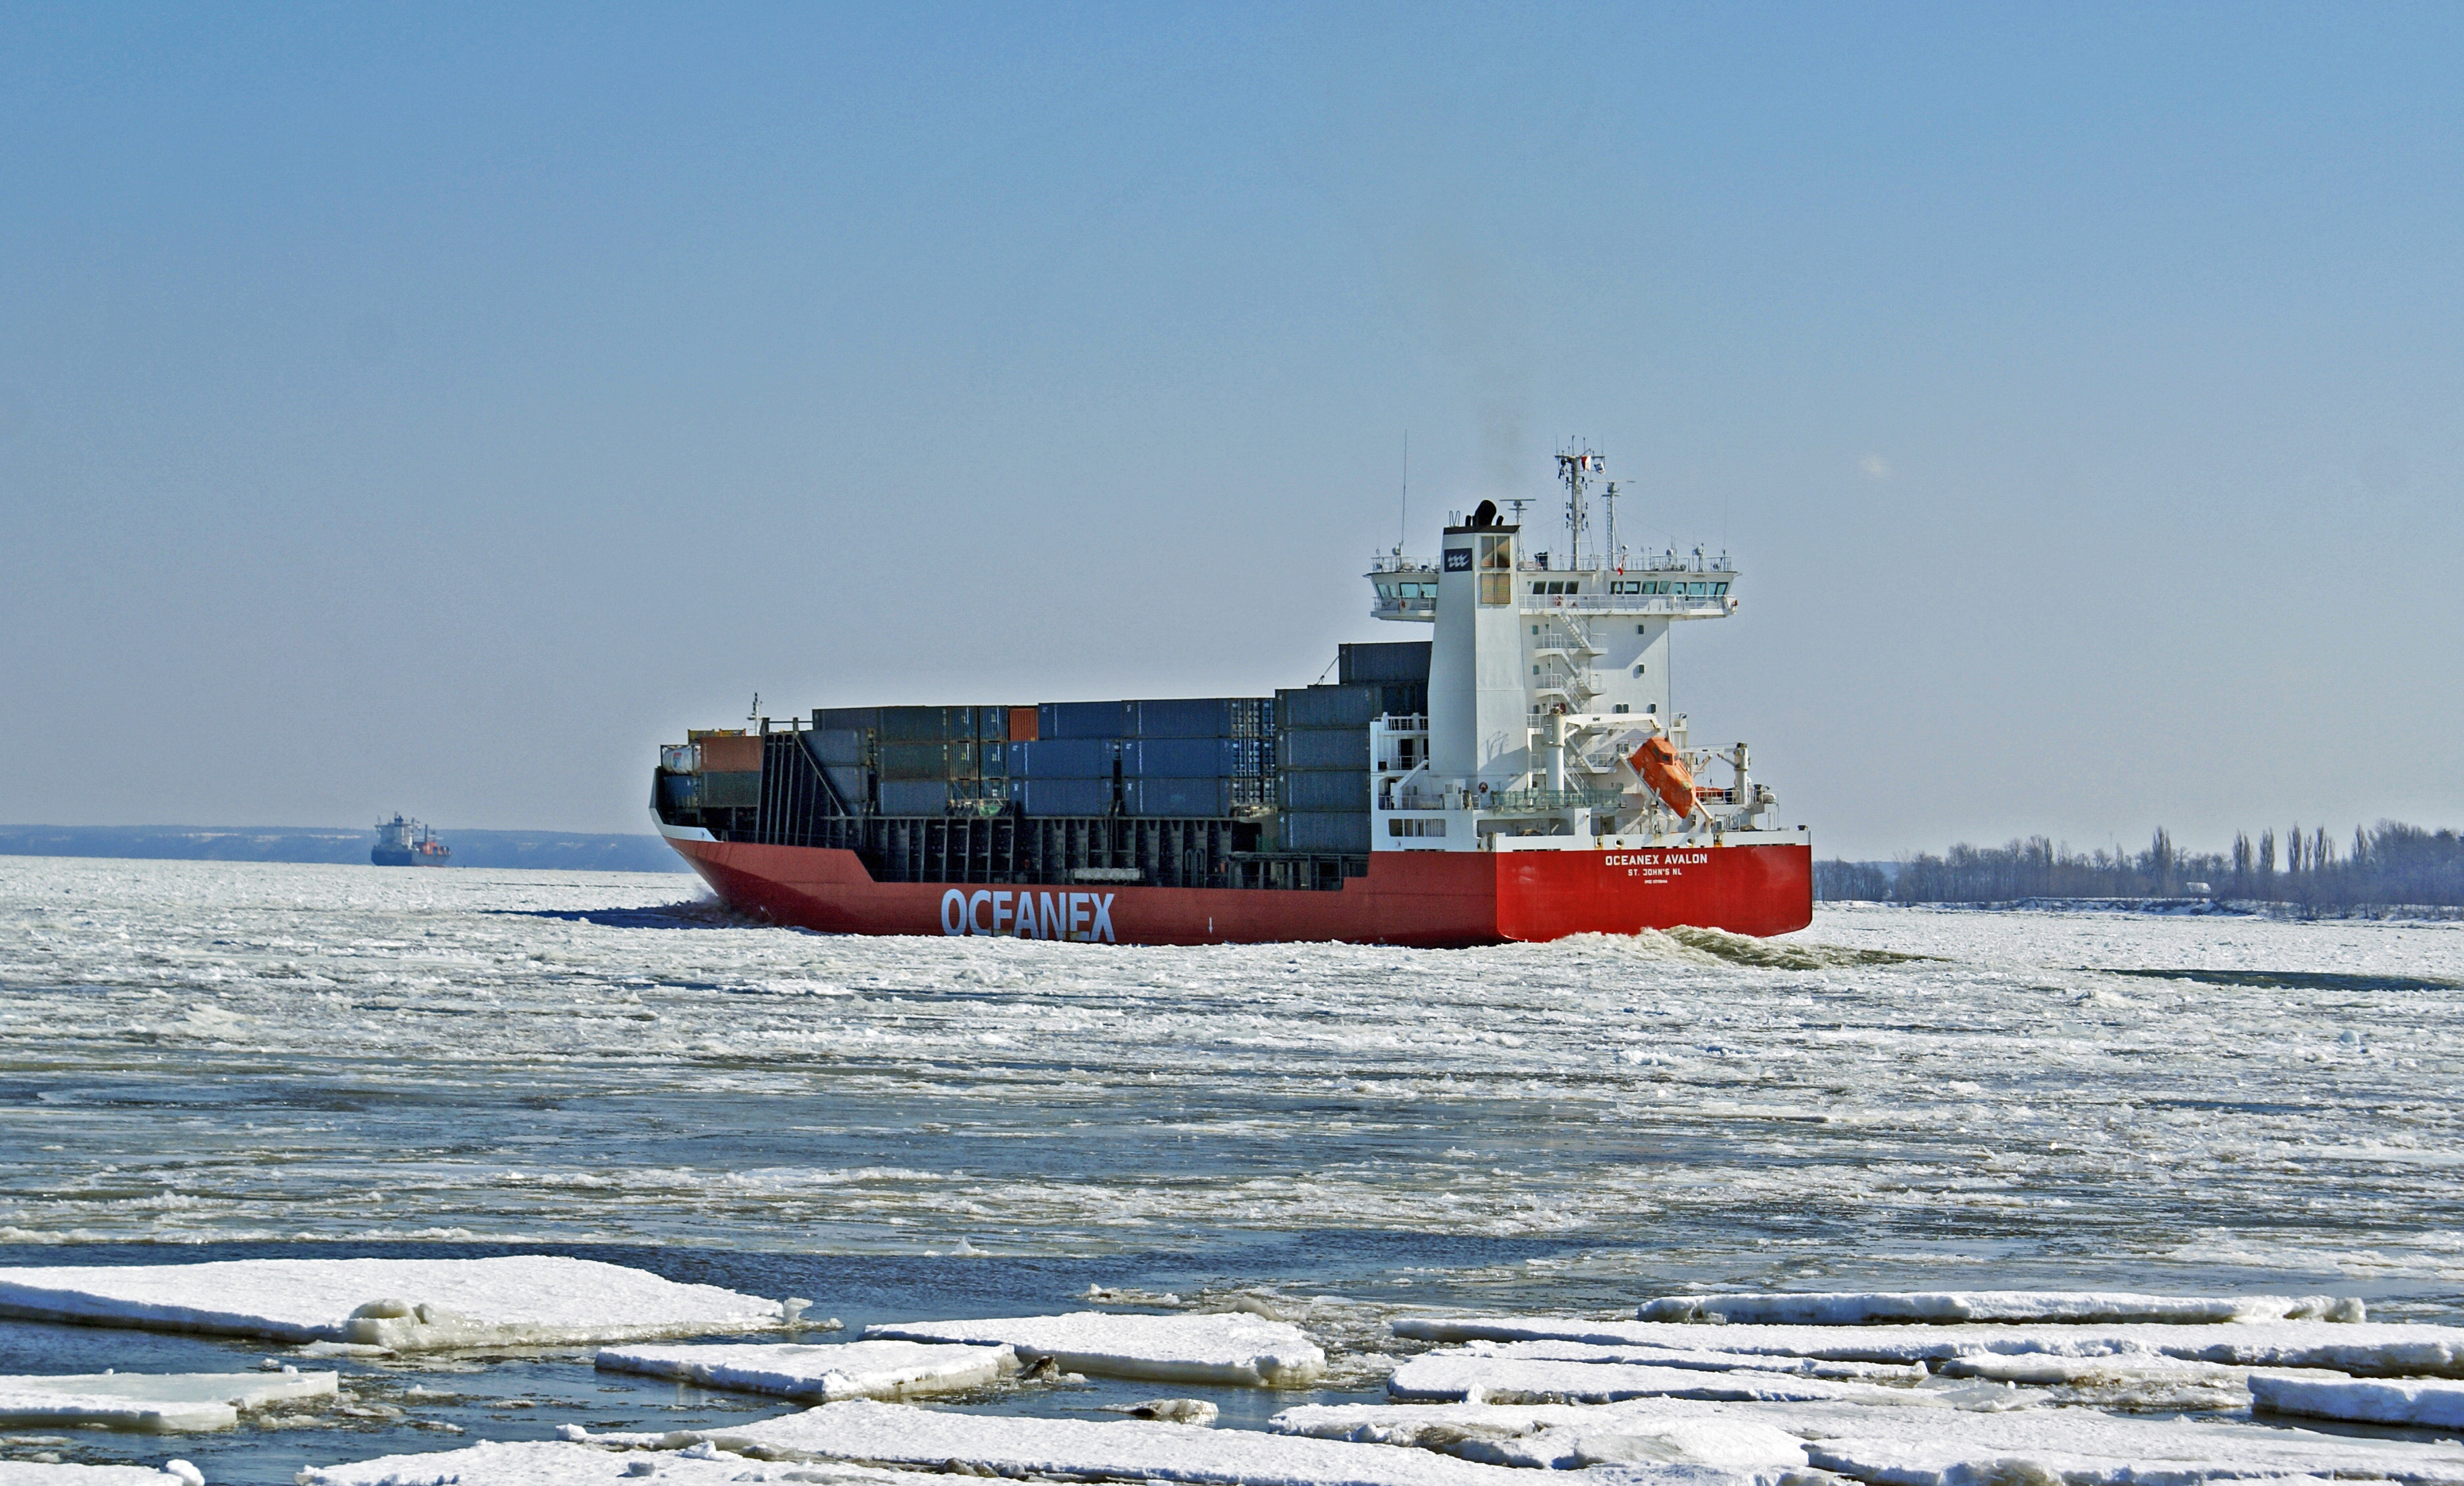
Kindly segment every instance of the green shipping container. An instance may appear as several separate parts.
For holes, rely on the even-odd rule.
[[[941,780],[950,776],[952,746],[938,741],[886,741],[880,745],[880,772],[883,778],[896,780]]]
[[[759,805],[761,774],[758,771],[730,773],[704,773],[696,776],[698,783],[696,806],[700,808],[754,808]]]

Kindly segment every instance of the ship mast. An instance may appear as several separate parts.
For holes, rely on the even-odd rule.
[[[1579,569],[1582,539],[1588,526],[1588,510],[1584,495],[1590,479],[1605,470],[1604,457],[1583,441],[1571,441],[1556,456],[1560,479],[1568,490],[1566,521],[1570,537],[1569,569]]]

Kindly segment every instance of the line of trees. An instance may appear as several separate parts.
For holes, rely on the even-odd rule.
[[[2383,820],[2376,828],[2357,828],[2348,845],[2340,843],[2321,826],[2306,832],[2297,823],[2281,840],[2270,829],[2255,840],[2238,833],[2228,853],[2183,853],[2161,827],[2142,852],[2098,849],[2079,853],[2041,836],[1991,848],[1958,843],[1940,856],[1925,853],[1903,857],[1893,865],[1835,861],[1815,864],[1816,897],[1908,903],[2003,902],[2026,898],[2175,897],[2203,883],[2214,897],[2281,903],[2315,908],[2400,904],[2464,907],[2464,842],[2456,833]]]

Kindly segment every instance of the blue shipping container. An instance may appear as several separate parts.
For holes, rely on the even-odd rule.
[[[1229,815],[1232,780],[1223,777],[1181,778],[1150,776],[1123,781],[1124,813],[1132,816],[1218,818]]]
[[[1048,738],[1007,745],[1009,775],[1033,778],[1111,778],[1119,744],[1105,738]]]
[[[884,778],[878,784],[880,808],[883,814],[896,816],[937,816],[946,814],[951,797],[951,785],[943,780],[897,780]]]
[[[1279,767],[1284,770],[1333,769],[1367,770],[1371,764],[1368,732],[1363,728],[1296,729],[1285,732],[1279,739]]]
[[[1112,803],[1112,786],[1110,778],[1088,778],[1013,777],[1010,786],[1011,796],[1029,816],[1096,816],[1109,814]]]
[[[1357,813],[1344,812],[1287,812],[1280,817],[1283,849],[1287,851],[1360,853],[1370,851],[1370,818],[1365,810]]]
[[[1191,778],[1259,773],[1260,746],[1255,740],[1206,737],[1158,738],[1150,737],[1122,745],[1123,776]]]
[[[867,733],[857,729],[829,727],[816,729],[804,734],[807,745],[819,761],[825,765],[852,766],[864,763],[867,755]]]
[[[1280,776],[1282,802],[1286,809],[1296,811],[1366,811],[1370,804],[1370,775],[1364,771],[1339,770],[1285,771]]]
[[[1134,736],[1133,704],[1123,701],[1047,703],[1039,705],[1039,739],[1108,739]]]

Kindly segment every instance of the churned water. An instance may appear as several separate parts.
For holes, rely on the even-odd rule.
[[[1825,907],[1808,931],[1770,942],[1692,930],[1447,952],[1320,945],[1162,950],[993,939],[840,939],[745,924],[682,896],[676,877],[0,858],[0,1261],[57,1263],[275,1253],[574,1251],[781,1296],[856,1320],[1063,1308],[1090,1283],[1172,1287],[1259,1284],[1394,1304],[1604,1309],[1693,1285],[1841,1289],[2039,1286],[2363,1295],[2387,1319],[2464,1310],[2464,926]],[[233,1346],[23,1326],[7,1330],[0,1370],[74,1370],[39,1359]]]

